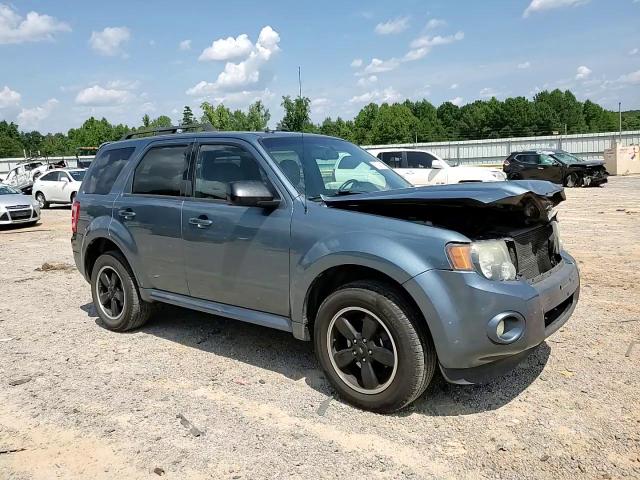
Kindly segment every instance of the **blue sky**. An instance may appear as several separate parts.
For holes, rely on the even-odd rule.
[[[189,105],[199,114],[199,104],[204,100],[240,109],[261,98],[271,110],[273,126],[281,117],[281,95],[297,95],[297,66],[302,68],[303,94],[312,98],[312,118],[318,122],[326,116],[352,118],[365,103],[426,98],[436,105],[448,100],[461,104],[490,97],[531,96],[541,89],[572,89],[580,99],[589,98],[614,110],[621,100],[624,109],[640,108],[640,0],[511,0],[497,1],[411,0],[352,2],[347,0],[301,1],[197,1],[181,2],[104,1],[0,1],[0,119],[18,122],[25,129],[60,132],[78,126],[90,115],[107,117],[111,121],[137,125],[145,112],[154,117],[164,113],[179,121],[184,105]]]

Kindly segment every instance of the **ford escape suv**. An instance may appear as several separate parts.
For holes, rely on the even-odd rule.
[[[342,398],[362,408],[384,413],[399,409],[421,396],[438,367],[448,381],[461,384],[478,383],[512,368],[568,320],[579,298],[578,266],[559,241],[555,206],[565,198],[562,186],[542,181],[524,181],[412,187],[388,166],[353,144],[332,137],[284,132],[182,132],[176,134],[127,139],[102,146],[88,170],[72,209],[72,246],[77,267],[90,284],[96,309],[105,327],[118,332],[138,328],[148,320],[156,303],[167,303],[290,332],[299,340],[312,340],[319,363]],[[342,168],[359,172],[351,178]]]

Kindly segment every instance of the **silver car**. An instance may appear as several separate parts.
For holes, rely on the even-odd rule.
[[[33,224],[40,220],[40,208],[38,202],[34,200],[31,196],[23,194],[14,187],[0,183],[0,225],[16,224],[20,224],[24,223]]]

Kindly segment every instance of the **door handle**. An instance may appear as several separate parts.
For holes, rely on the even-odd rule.
[[[137,214],[130,209],[122,209],[118,211],[119,216],[126,220],[130,220],[134,218]]]
[[[206,218],[190,218],[188,222],[192,225],[194,225],[198,228],[206,228],[210,227],[213,223],[214,222]]]
[[[538,170],[544,170],[544,167],[537,167]]]

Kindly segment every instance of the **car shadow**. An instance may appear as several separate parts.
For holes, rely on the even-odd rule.
[[[151,320],[138,331],[194,348],[275,372],[295,381],[303,379],[308,386],[329,397],[336,395],[317,363],[311,343],[297,340],[289,333],[252,324],[166,305],[161,307]],[[424,394],[410,406],[395,414],[402,417],[414,414],[429,416],[449,416],[468,415],[498,409],[512,401],[539,376],[547,362],[551,349],[544,341],[533,353],[511,372],[484,385],[455,385],[447,383],[437,371],[432,382]],[[92,303],[79,307],[99,325],[104,328]]]

